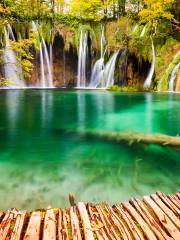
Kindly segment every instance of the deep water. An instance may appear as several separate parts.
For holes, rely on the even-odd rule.
[[[99,130],[124,131],[129,130],[150,133],[160,133],[174,135],[180,134],[180,94],[153,94],[149,93],[143,94],[115,93],[103,91],[92,91],[32,90],[0,90],[0,209],[6,209],[11,207],[32,209],[50,206],[57,207],[68,206],[68,192],[74,192],[77,201],[108,201],[112,203],[126,200],[132,196],[141,196],[158,191],[172,193],[180,187],[180,152],[173,149],[151,145],[147,146],[142,144],[130,145],[124,143],[120,144],[80,136],[77,132],[85,130]]]

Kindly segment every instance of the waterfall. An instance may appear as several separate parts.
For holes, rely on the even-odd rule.
[[[177,63],[179,62],[180,52],[179,50],[173,58],[172,63],[171,61],[168,67],[167,67],[165,72],[162,76],[158,84],[158,88],[157,86],[158,91],[167,90],[168,90],[167,87],[169,87],[168,84],[169,76],[171,72],[172,74],[172,70]]]
[[[104,69],[104,58],[106,51],[106,42],[104,30],[104,26],[102,27],[101,40],[101,55],[100,59],[97,60],[94,65],[91,76],[89,87],[92,88],[97,88],[99,84],[103,77]],[[104,49],[105,47],[105,51]]]
[[[91,81],[89,85],[90,88],[95,88],[99,87],[102,88],[106,88],[114,84],[114,73],[116,61],[117,57],[119,53],[119,51],[116,51],[112,56],[108,62],[107,62],[105,66],[104,65],[104,58],[99,59],[95,64],[93,69],[91,77]]]
[[[40,80],[40,87],[45,88],[46,86],[45,76],[44,65],[44,61],[43,54],[42,45],[40,42],[40,71],[41,75]]]
[[[83,42],[83,33],[81,29],[80,36],[79,50],[78,63],[78,76],[77,83],[77,87],[80,87],[81,83],[81,75],[82,61],[82,56]]]
[[[51,88],[53,87],[52,72],[51,70],[50,59],[47,48],[44,38],[42,36],[42,41],[44,52],[44,59],[47,65],[48,74],[48,78],[46,78],[46,87],[50,87]]]
[[[49,47],[50,59],[50,63],[51,73],[52,85],[53,85],[53,48],[51,43]],[[53,87],[53,86],[52,86],[52,87]]]
[[[106,50],[106,41],[105,36],[104,25],[102,28],[101,41],[101,58],[105,58],[104,57]],[[105,51],[104,49],[105,47]]]
[[[5,40],[6,38],[5,46],[5,50],[3,54],[4,62],[4,72],[6,80],[8,80],[12,81],[12,85],[9,87],[14,88],[21,88],[25,87],[25,84],[23,80],[21,80],[22,73],[22,69],[18,64],[17,56],[15,51],[11,49],[10,42],[10,35],[12,39],[15,40],[15,38],[12,30],[10,25],[8,25],[6,30],[6,27],[4,31],[5,33]]]
[[[146,29],[146,25],[147,26],[146,24],[143,28],[142,33],[141,31],[140,37],[144,37]]]
[[[169,84],[169,91],[172,92],[174,91],[174,82],[176,78],[176,74],[178,70],[180,67],[180,61],[174,68],[171,74]]]
[[[98,60],[96,62],[94,66],[92,71],[91,78],[89,86],[91,88],[97,88],[97,87],[101,80],[103,76],[104,66],[104,57],[103,57]]]
[[[133,33],[136,32],[138,28],[138,24],[136,24],[133,29]]]
[[[42,35],[41,36],[36,25],[34,21],[32,21],[32,25],[33,31],[38,33],[39,37],[40,40],[41,38],[39,49],[40,47],[40,71],[41,75],[40,82],[40,87],[43,88],[52,88],[54,87],[53,83],[52,68],[53,61],[52,58],[52,45],[50,44],[49,50],[49,54],[47,48],[46,43]],[[45,63],[47,67],[47,75],[46,77],[45,70]]]
[[[154,73],[156,56],[155,55],[155,49],[153,40],[152,36],[150,36],[152,44],[152,61],[149,73],[144,83],[144,88],[149,88],[152,82],[152,80]]]
[[[11,37],[13,41],[15,41],[15,37],[10,24],[7,24],[7,26],[8,32]]]
[[[88,87],[91,88],[95,88],[99,87],[102,88],[106,88],[109,86],[114,84],[114,73],[116,61],[119,51],[116,51],[110,59],[106,64],[105,66],[104,61],[104,57],[107,49],[106,46],[106,41],[104,31],[104,27],[102,27],[101,40],[101,55],[100,59],[98,59],[94,65],[92,72],[91,77],[90,83]]]
[[[88,45],[88,35],[86,31],[83,38],[83,31],[81,28],[80,37],[79,51],[78,66],[78,74],[77,87],[79,88],[83,87],[82,88],[86,87],[86,79],[87,61]]]
[[[119,51],[116,51],[110,59],[105,66],[103,73],[103,79],[100,85],[103,87],[107,88],[108,87],[114,84],[114,75],[116,60],[119,53]]]

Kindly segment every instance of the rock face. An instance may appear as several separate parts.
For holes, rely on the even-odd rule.
[[[137,58],[133,55],[129,55],[128,59],[127,72],[127,85],[130,86],[142,85],[143,87],[144,81],[148,73],[148,69],[150,68],[150,63],[148,62],[143,61],[140,63]]]
[[[77,52],[71,45],[69,49],[70,50],[65,50],[64,47],[64,42],[62,37],[58,36],[56,36],[54,41],[53,48],[53,65],[52,69],[53,81],[55,87],[69,87],[74,86],[76,85],[77,73],[77,65],[78,61]],[[29,86],[39,86],[40,78],[40,54],[36,52],[34,55],[33,65],[34,65],[31,75],[31,76],[27,81]],[[48,75],[47,66],[45,63],[44,67],[45,71],[45,76],[47,77]]]

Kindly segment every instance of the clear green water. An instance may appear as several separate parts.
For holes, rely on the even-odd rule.
[[[76,131],[90,129],[123,131],[128,130],[143,132],[156,132],[173,135],[180,134],[180,94],[122,94],[99,91],[71,91],[49,90],[1,90],[0,95],[0,208],[5,209],[12,207],[33,209],[51,205],[56,207],[68,205],[68,193],[73,191],[77,200],[88,201],[108,201],[112,203],[126,200],[132,196],[142,196],[156,191],[173,192],[179,188],[180,180],[179,174],[180,168],[180,152],[167,148],[163,148],[156,146],[132,145],[120,144],[81,137],[77,134],[67,134],[64,130],[72,129]]]

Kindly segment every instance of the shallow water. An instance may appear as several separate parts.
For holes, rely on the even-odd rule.
[[[180,134],[180,94],[124,94],[101,91],[85,91],[81,90],[71,91],[64,91],[63,90],[0,90],[0,209],[6,209],[10,207],[31,209],[50,206],[59,207],[68,206],[68,192],[74,192],[77,201],[108,201],[112,203],[126,200],[132,196],[142,196],[156,191],[173,192],[179,188],[180,152],[174,150],[153,145],[146,146],[141,144],[137,145],[119,144],[80,136],[77,131],[88,130],[99,130],[124,131],[129,130],[150,133],[160,133],[174,135]],[[73,134],[68,133],[67,130],[74,130]]]

